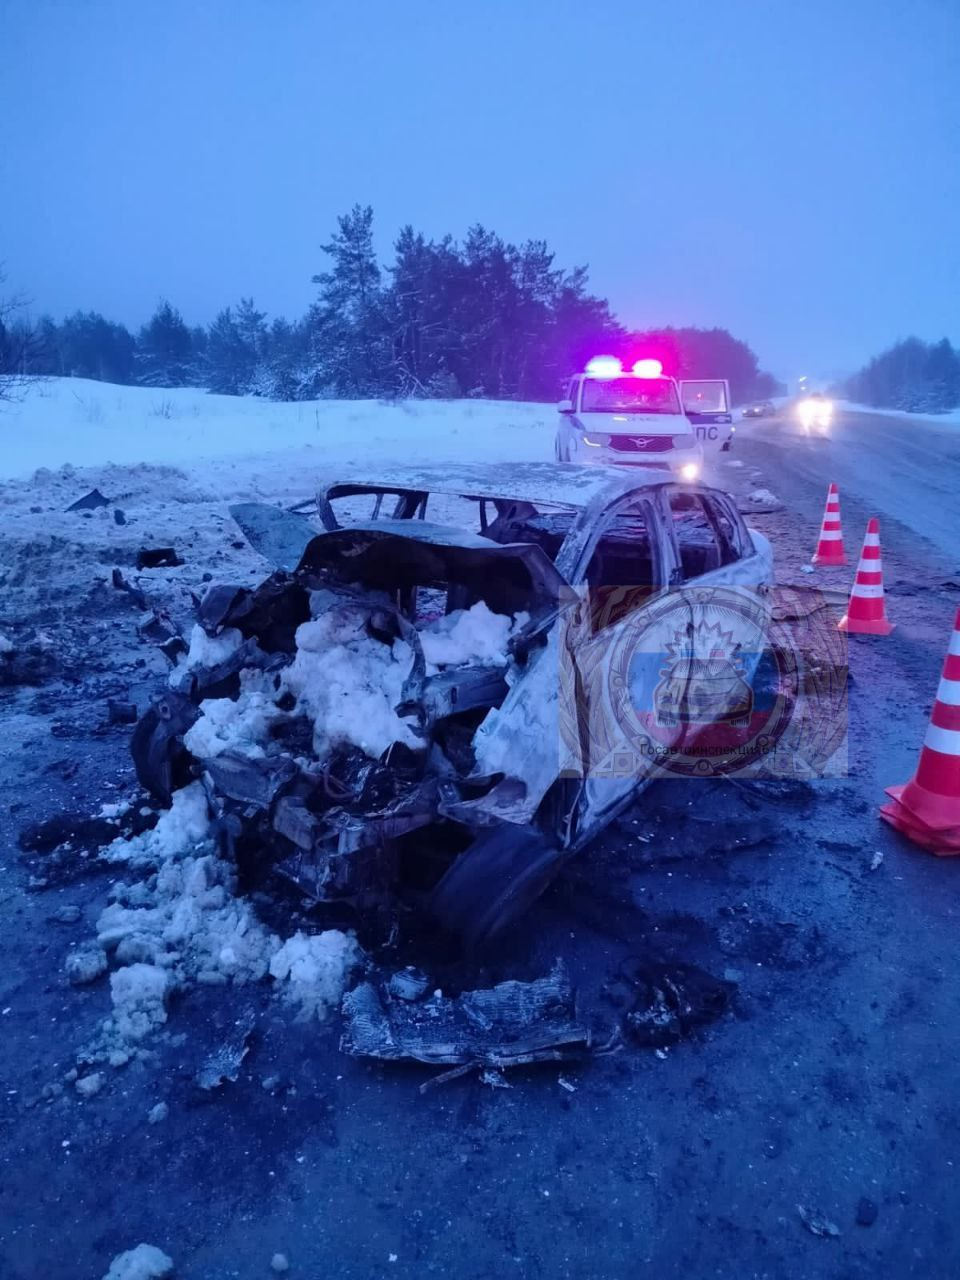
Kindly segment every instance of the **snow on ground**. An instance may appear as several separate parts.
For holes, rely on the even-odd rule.
[[[283,984],[284,998],[300,1007],[300,1016],[305,1020],[315,1017],[323,1019],[338,1006],[344,990],[345,978],[360,966],[362,954],[355,938],[338,930],[327,930],[315,935],[306,935],[299,931],[271,955],[269,966],[270,975]]]
[[[540,461],[552,459],[555,414],[552,406],[480,401],[415,401],[396,403],[327,401],[287,403],[211,395],[192,389],[159,390],[64,378],[37,381],[19,403],[0,406],[0,631],[13,646],[34,638],[10,625],[29,616],[38,583],[45,585],[47,602],[65,600],[81,586],[108,583],[115,566],[133,579],[139,549],[174,545],[185,565],[145,571],[139,583],[177,619],[189,618],[194,606],[189,593],[203,591],[204,573],[219,581],[248,582],[268,569],[244,541],[229,513],[231,503],[249,501],[288,506],[314,497],[322,482],[391,465],[429,462]],[[108,499],[107,505],[79,512],[65,509],[95,488]]]
[[[128,466],[141,463],[195,469],[198,462],[210,482],[239,492],[245,485],[254,491],[297,477],[300,492],[311,473],[328,465],[333,458],[342,466],[388,460],[414,462],[435,454],[440,440],[447,460],[474,460],[486,456],[506,461],[542,460],[551,457],[556,414],[552,405],[496,402],[479,400],[382,402],[321,400],[287,403],[210,394],[196,389],[125,387],[82,379],[53,378],[35,382],[22,401],[2,409],[4,448],[0,457],[0,478],[25,478],[38,468]]]
[[[173,1268],[173,1260],[157,1247],[146,1243],[140,1243],[134,1248],[116,1256],[102,1280],[162,1280],[171,1275]]]
[[[333,929],[312,938],[298,933],[284,942],[262,925],[245,899],[237,896],[235,868],[214,852],[205,794],[201,783],[195,782],[175,793],[172,808],[163,812],[153,830],[131,839],[118,839],[102,853],[109,862],[126,865],[135,876],[112,886],[109,903],[95,925],[101,955],[110,956],[112,1016],[104,1023],[99,1044],[93,1047],[93,1056],[122,1066],[130,1049],[167,1023],[167,1002],[173,991],[195,984],[240,984],[272,977],[285,998],[299,1005],[304,1017],[325,1017],[338,1001],[348,977],[360,962],[361,954],[353,936]]]
[[[890,409],[883,409],[847,401],[839,401],[839,407],[850,412],[907,419],[950,429],[960,428],[960,407],[956,408],[945,413],[919,413]]]

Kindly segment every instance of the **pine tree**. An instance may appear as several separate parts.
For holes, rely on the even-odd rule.
[[[313,276],[313,283],[320,286],[319,298],[311,309],[309,320],[312,329],[310,382],[314,394],[332,394],[348,397],[364,397],[377,395],[389,390],[390,357],[380,273],[373,246],[372,228],[373,210],[356,204],[350,213],[338,218],[338,230],[323,250],[331,260],[328,270]]]
[[[206,354],[206,385],[210,391],[219,394],[240,395],[246,391],[251,370],[245,347],[231,309],[227,307],[219,313],[209,328],[207,335]]]
[[[960,405],[960,358],[946,337],[929,348],[925,364],[924,374],[928,389],[928,412],[945,412]]]
[[[196,382],[191,335],[179,312],[165,299],[159,305],[152,318],[140,331],[137,346],[138,381],[144,385],[162,387],[190,386]]]
[[[133,381],[135,366],[135,340],[124,326],[107,320],[100,313],[79,311],[63,320],[57,335],[56,342],[61,368],[67,375],[125,384]]]
[[[385,296],[384,308],[391,344],[394,392],[399,395],[441,395],[462,394],[460,381],[453,367],[462,351],[461,335],[452,322],[457,294],[462,287],[463,263],[449,235],[438,244],[429,242],[409,225],[402,229],[395,243],[395,259],[390,271],[392,282]]]

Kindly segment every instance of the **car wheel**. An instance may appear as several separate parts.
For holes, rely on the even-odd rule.
[[[467,952],[479,951],[528,910],[553,879],[564,862],[564,853],[534,829],[503,824],[483,831],[457,859],[434,888],[430,909],[445,929],[459,936]]]

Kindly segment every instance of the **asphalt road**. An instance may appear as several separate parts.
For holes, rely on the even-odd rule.
[[[79,850],[27,859],[16,846],[25,825],[60,813],[85,815],[134,790],[124,729],[103,730],[103,698],[129,696],[142,705],[159,683],[136,646],[137,609],[122,593],[81,583],[71,600],[24,594],[17,623],[55,634],[58,666],[26,686],[0,691],[0,826],[4,962],[0,969],[0,1276],[14,1280],[97,1280],[114,1254],[147,1240],[174,1256],[178,1280],[261,1280],[277,1250],[289,1256],[292,1278],[421,1280],[425,1276],[709,1280],[864,1280],[911,1275],[952,1280],[960,1273],[960,1002],[957,998],[960,862],[917,852],[876,818],[884,787],[912,774],[960,591],[955,587],[956,459],[950,436],[883,418],[850,415],[827,443],[800,441],[779,421],[744,430],[718,466],[729,488],[767,487],[784,500],[784,510],[751,519],[774,543],[780,582],[847,590],[853,567],[806,574],[829,480],[839,482],[850,560],[867,516],[880,514],[893,636],[850,642],[849,776],[765,791],[723,780],[660,782],[579,859],[480,971],[442,970],[468,984],[540,975],[561,955],[581,991],[584,1013],[602,1025],[617,1014],[617,983],[639,961],[693,962],[736,988],[729,1013],[661,1052],[630,1042],[615,1056],[515,1072],[504,1089],[465,1078],[421,1097],[416,1088],[431,1071],[359,1062],[339,1052],[337,1026],[297,1023],[264,987],[185,991],[146,1056],[110,1074],[96,1097],[80,1100],[69,1075],[110,1007],[106,980],[74,990],[62,975],[66,947],[89,937],[115,874]],[[241,1011],[257,1017],[255,1041],[237,1082],[200,1098],[192,1077]],[[0,527],[0,562],[15,563],[14,535]],[[269,909],[294,911],[264,882]],[[79,909],[73,924],[52,919],[65,906]],[[159,1101],[169,1108],[162,1123],[146,1121]]]
[[[792,477],[822,485],[825,476],[839,485],[842,499],[849,494],[884,520],[915,534],[960,565],[960,427],[944,428],[910,419],[838,410],[829,438],[806,438],[790,414],[738,425],[737,447],[746,446],[754,460],[788,483]],[[849,545],[855,546],[861,529],[847,529]]]

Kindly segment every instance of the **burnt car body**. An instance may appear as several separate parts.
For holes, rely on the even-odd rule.
[[[249,839],[315,900],[369,902],[397,887],[415,856],[435,914],[473,945],[489,939],[528,905],[570,855],[584,848],[662,767],[663,752],[702,727],[675,711],[656,724],[657,752],[644,750],[665,655],[673,654],[672,706],[697,706],[691,638],[704,635],[712,653],[725,645],[748,680],[763,647],[763,611],[727,610],[720,626],[709,609],[718,592],[761,603],[773,576],[770,546],[745,526],[732,498],[713,489],[680,483],[670,474],[532,463],[391,469],[380,477],[326,485],[311,510],[322,531],[298,513],[251,505],[232,509],[247,538],[280,568],[257,588],[212,587],[199,608],[199,622],[208,637],[239,633],[243,641],[210,671],[185,669],[166,700],[168,715],[148,712],[139,730],[140,779],[156,791],[201,776],[224,832]],[[405,658],[391,704],[405,731],[383,750],[340,743],[330,750],[311,737],[291,688],[302,629],[320,608],[324,618],[352,609],[365,647],[373,638]],[[190,728],[209,696],[239,696],[239,672],[254,670],[267,695],[270,734],[257,758],[191,753]],[[427,662],[424,629],[480,606],[512,621],[504,654],[463,663]],[[743,701],[742,680],[730,682],[734,716]]]

